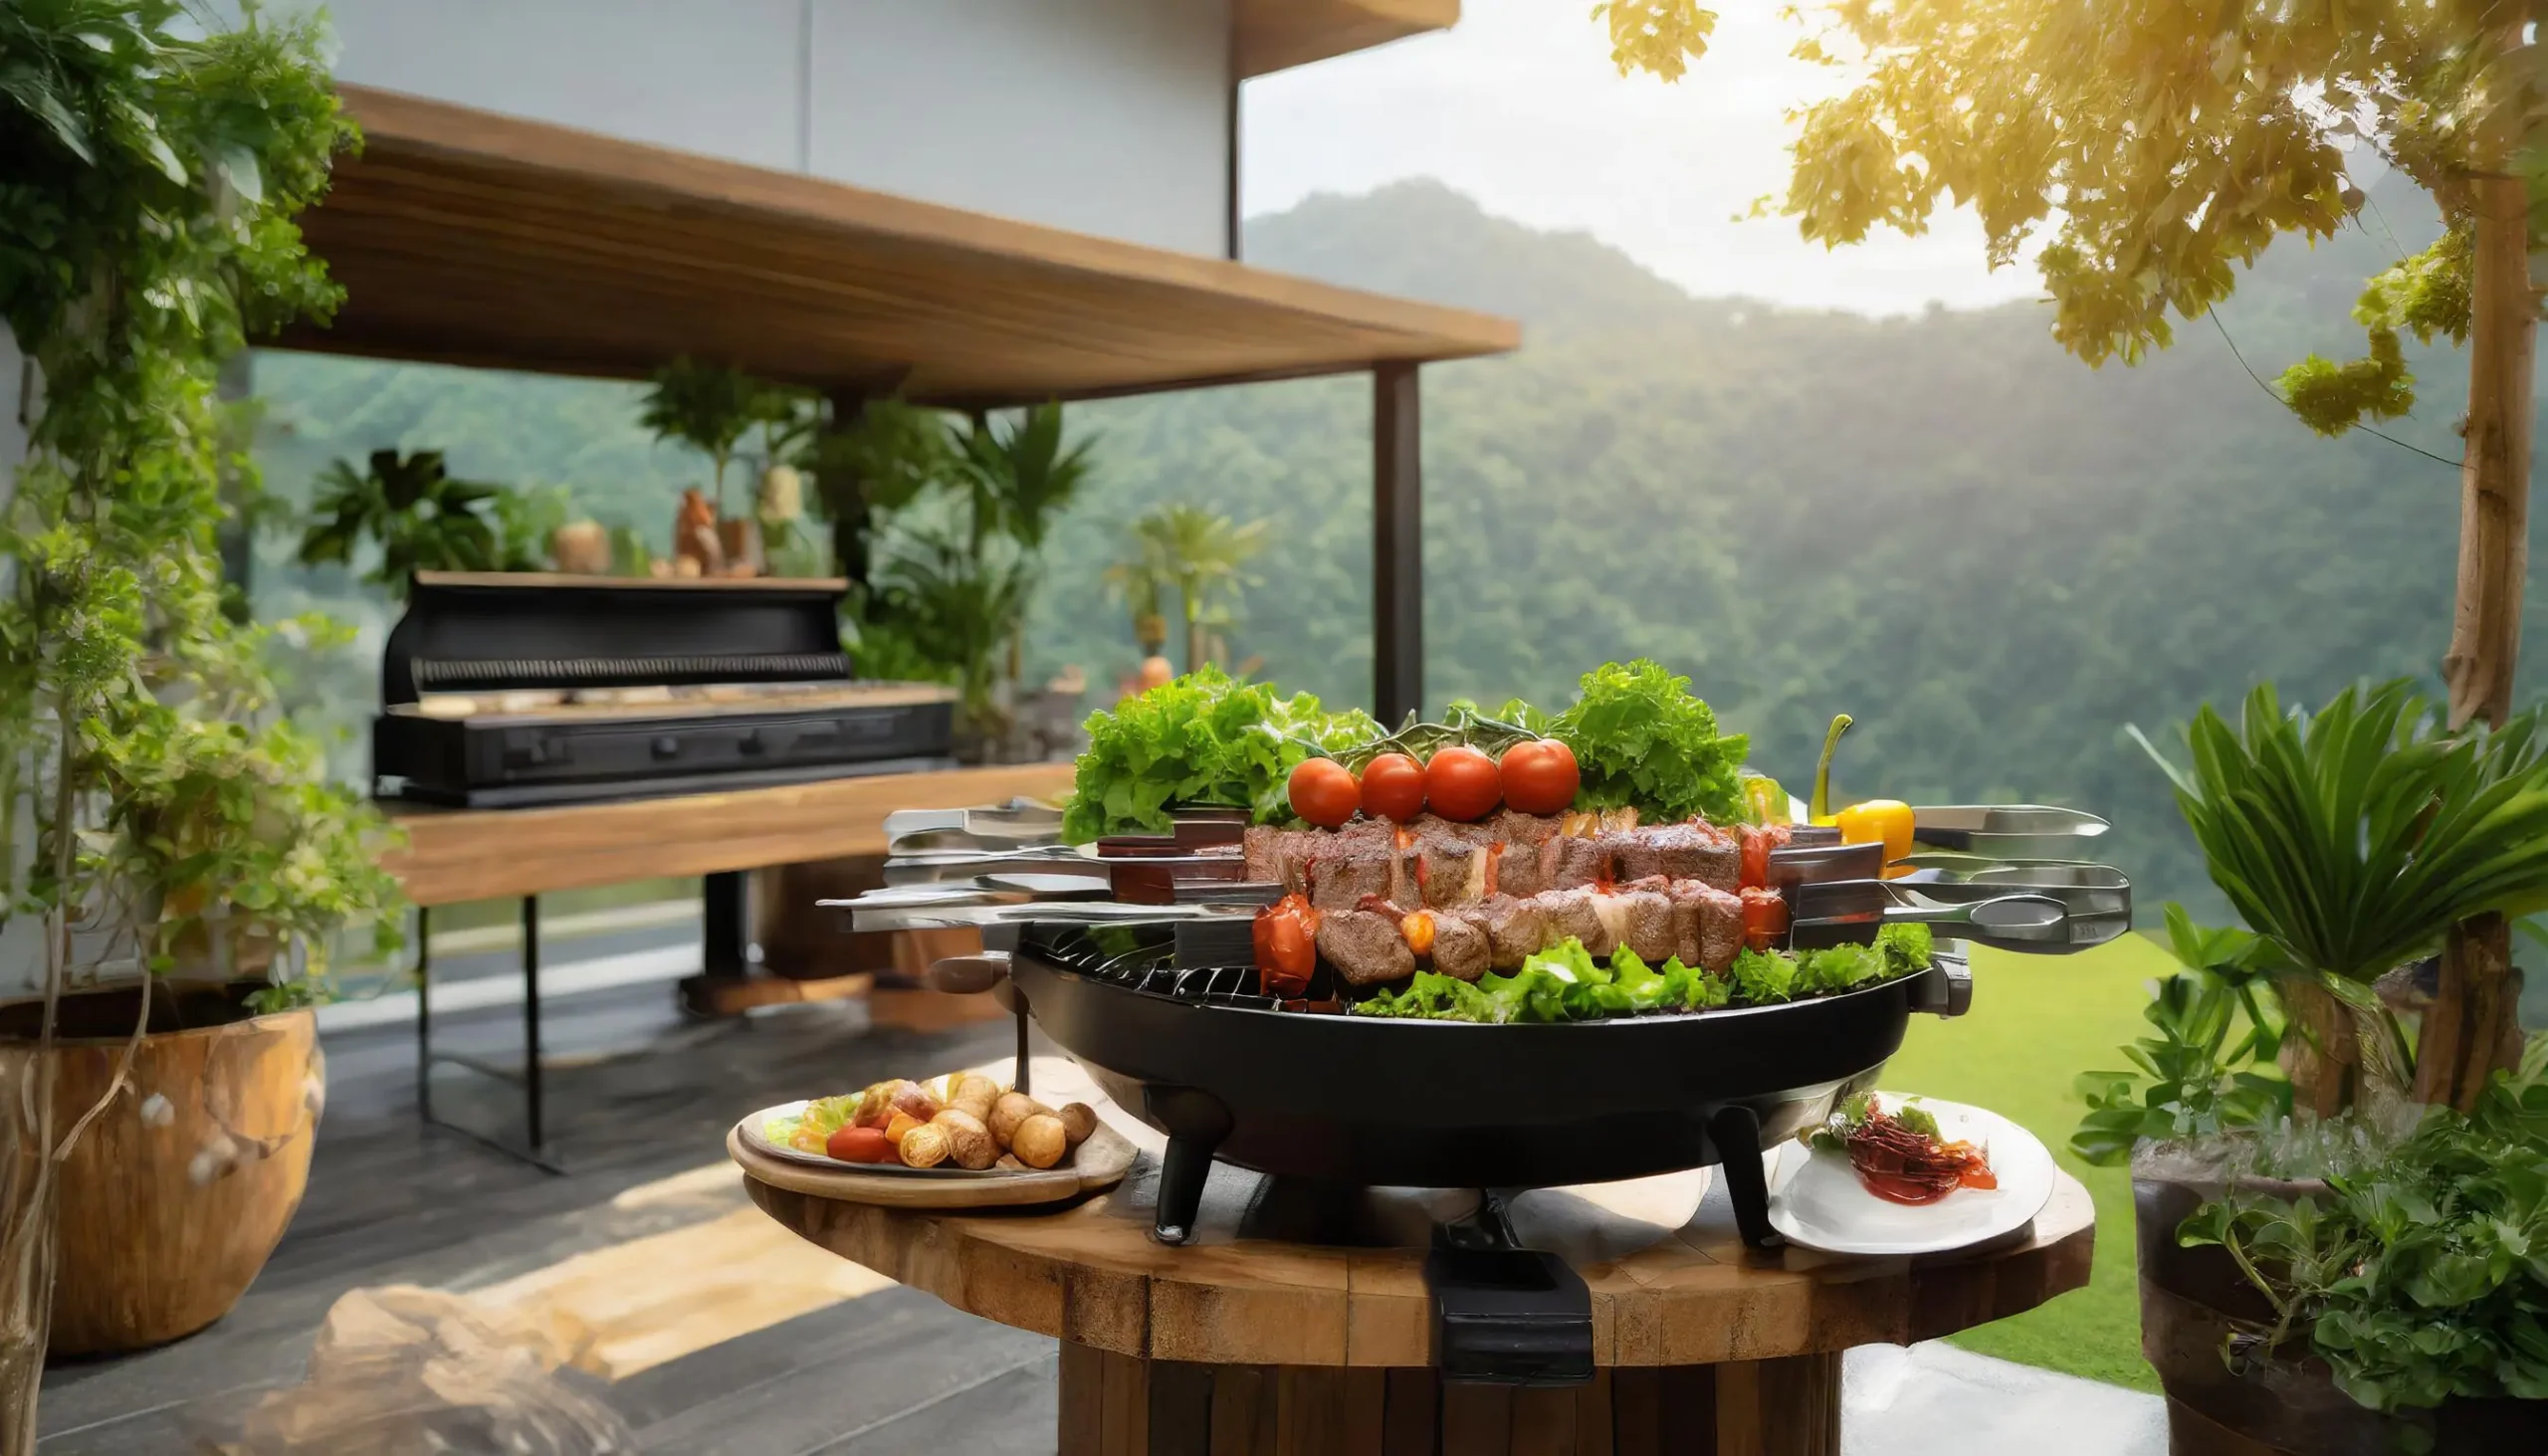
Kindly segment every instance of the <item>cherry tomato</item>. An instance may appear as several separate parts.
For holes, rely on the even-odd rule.
[[[1365,766],[1362,777],[1363,805],[1368,812],[1402,823],[1411,820],[1424,809],[1428,784],[1426,769],[1407,754],[1390,752],[1378,755]]]
[[[1571,748],[1559,739],[1543,738],[1521,742],[1507,750],[1500,762],[1504,799],[1515,810],[1536,815],[1560,814],[1572,805],[1580,784],[1580,768]]]
[[[1503,799],[1502,779],[1495,760],[1479,748],[1455,743],[1435,751],[1424,770],[1426,801],[1441,817],[1457,821],[1474,821],[1490,814]]]
[[[1361,789],[1352,772],[1331,758],[1317,757],[1304,760],[1292,771],[1288,783],[1289,801],[1294,812],[1312,825],[1334,828],[1349,822],[1361,806]]]

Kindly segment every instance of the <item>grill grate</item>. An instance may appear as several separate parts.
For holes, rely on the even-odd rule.
[[[1230,960],[1225,936],[1191,936],[1184,932],[1209,922],[1177,925],[1038,928],[1033,939],[1036,953],[1061,968],[1127,988],[1182,1001],[1263,1009],[1279,1009],[1279,999],[1259,993],[1260,977],[1251,960]],[[1248,923],[1235,923],[1243,934]]]

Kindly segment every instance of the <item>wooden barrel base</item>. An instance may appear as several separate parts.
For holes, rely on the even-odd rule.
[[[1066,1342],[1061,1347],[1059,1456],[1833,1456],[1839,1451],[1840,1355],[1831,1353],[1714,1364],[1602,1368],[1588,1386],[1534,1389],[1443,1382],[1432,1368],[1201,1364],[1137,1358]]]

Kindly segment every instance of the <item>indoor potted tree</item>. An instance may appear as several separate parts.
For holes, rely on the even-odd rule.
[[[2081,1078],[2091,1109],[2072,1145],[2092,1162],[2133,1163],[2145,1349],[2167,1390],[2177,1451],[2542,1450],[2548,1439],[2548,1258],[2532,1258],[2530,1239],[2548,1234],[2548,1044],[2521,1061],[2515,1026],[2489,1026],[2487,1062],[2520,1062],[2464,1107],[2419,1103],[2419,1059],[2436,1051],[2409,1033],[2420,972],[2459,925],[2548,908],[2548,762],[2538,714],[2455,732],[2403,681],[2340,695],[2313,716],[2286,715],[2269,687],[2252,693],[2235,728],[2207,707],[2188,730],[2191,767],[2167,766],[2212,875],[2243,926],[2204,930],[2171,904],[2167,929],[2182,970],[2160,982],[2147,1015],[2154,1033],[2126,1050],[2136,1069]]]
[[[320,1082],[309,1001],[325,992],[328,936],[344,922],[370,920],[385,948],[396,940],[395,885],[374,864],[379,822],[356,796],[320,780],[313,742],[276,719],[262,662],[269,634],[226,616],[216,543],[225,484],[251,470],[216,429],[215,374],[251,331],[330,308],[335,294],[290,220],[323,190],[332,151],[348,143],[312,24],[260,19],[206,36],[174,0],[121,5],[0,8],[0,152],[12,158],[0,218],[0,313],[28,361],[29,455],[14,473],[0,526],[0,849],[12,881],[0,912],[0,975],[41,992],[0,1019],[0,1454],[32,1449],[37,1374],[51,1334],[72,1349],[120,1349],[177,1337],[219,1316],[254,1276],[299,1200]]]

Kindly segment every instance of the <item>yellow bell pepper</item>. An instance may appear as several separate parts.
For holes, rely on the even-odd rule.
[[[1834,817],[1844,843],[1879,842],[1885,846],[1885,860],[1890,863],[1911,853],[1915,814],[1910,806],[1899,800],[1879,799],[1866,801],[1841,809]]]
[[[1740,782],[1743,797],[1754,822],[1766,824],[1785,824],[1792,821],[1791,795],[1775,780],[1765,775],[1745,775]]]

